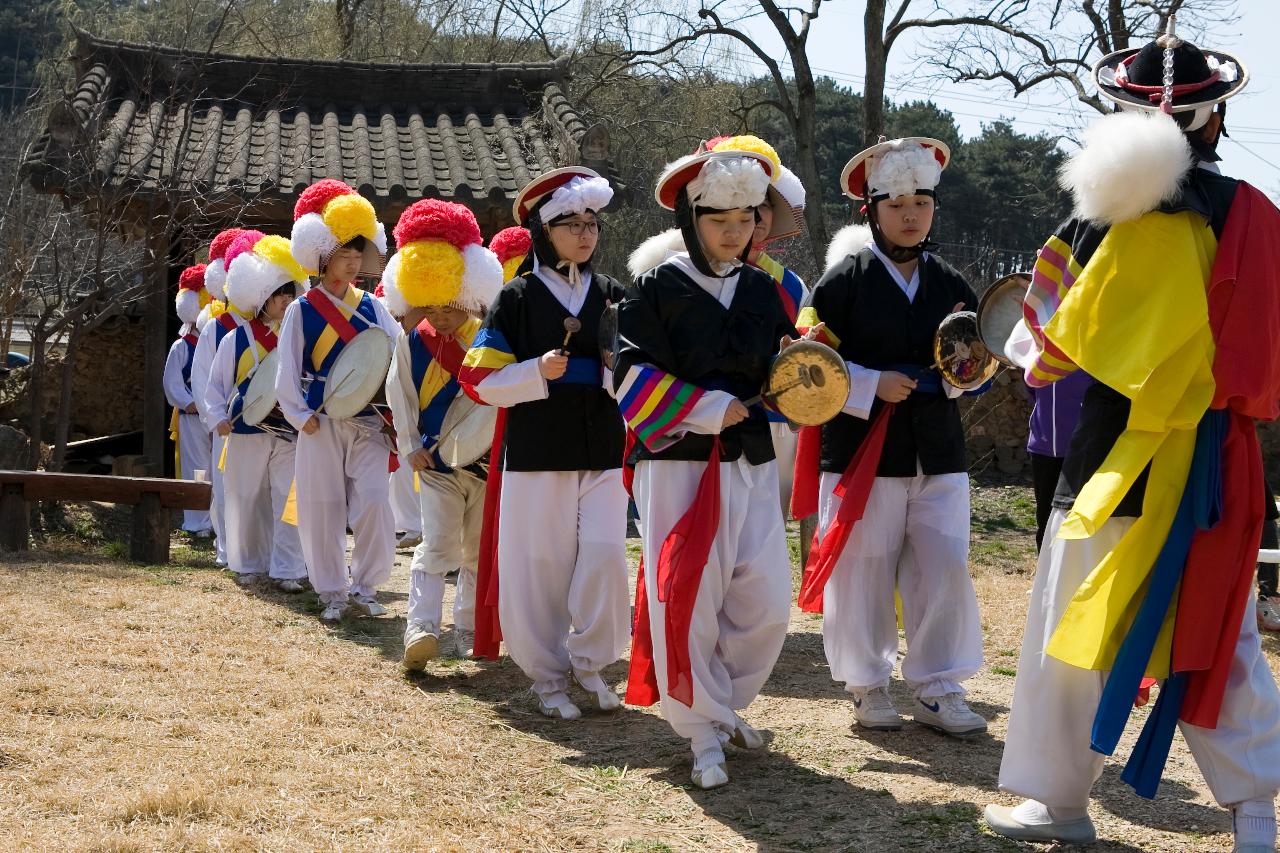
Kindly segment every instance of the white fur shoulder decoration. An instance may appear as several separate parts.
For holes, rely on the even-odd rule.
[[[1061,169],[1060,184],[1074,196],[1076,215],[1105,225],[1134,220],[1176,197],[1183,181],[1194,162],[1191,149],[1180,127],[1162,112],[1125,112],[1113,113],[1096,121],[1084,132],[1082,148],[1071,156]]]

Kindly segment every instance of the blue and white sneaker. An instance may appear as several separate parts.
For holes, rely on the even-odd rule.
[[[901,730],[904,721],[895,708],[886,687],[882,687],[851,691],[854,710],[855,725],[869,730],[886,731]]]
[[[916,698],[914,710],[915,721],[949,735],[960,736],[987,732],[987,721],[968,707],[961,693],[953,692],[940,697]]]

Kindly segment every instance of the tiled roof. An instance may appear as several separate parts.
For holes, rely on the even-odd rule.
[[[55,107],[23,166],[26,175],[38,189],[84,198],[103,186],[214,197],[226,194],[288,203],[309,184],[324,177],[342,178],[382,209],[395,209],[422,197],[444,197],[480,209],[507,206],[520,186],[541,172],[580,159],[577,147],[587,128],[564,96],[565,63],[412,65],[269,59],[188,52],[171,48],[104,41],[79,32],[75,60],[77,82],[69,100]]]

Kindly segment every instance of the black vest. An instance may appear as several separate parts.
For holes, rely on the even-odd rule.
[[[618,351],[614,380],[619,387],[631,366],[648,364],[704,389],[725,391],[744,401],[761,393],[782,335],[798,336],[782,305],[772,277],[748,265],[741,267],[734,296],[727,309],[713,296],[669,263],[660,265],[637,279],[618,311]],[[721,432],[721,460],[736,460],[744,453],[751,464],[762,464],[774,458],[771,433],[763,406],[751,406],[749,418]],[[707,461],[714,436],[691,433],[657,455],[638,441],[628,463],[646,459]]]
[[[867,248],[831,267],[814,288],[809,303],[818,316],[839,339],[838,353],[848,362],[879,370],[892,370],[903,364],[926,370],[934,364],[933,341],[938,325],[961,302],[967,311],[976,308],[976,296],[962,275],[933,254],[919,263],[919,285],[913,302],[909,300],[881,261]],[[876,476],[911,477],[917,475],[917,460],[925,475],[967,471],[963,430],[956,402],[940,393],[915,393],[895,406]],[[877,398],[868,421],[842,413],[822,427],[820,467],[823,472],[843,473],[865,437],[873,420],[885,403]]]
[[[519,404],[508,409],[505,442],[505,469],[513,471],[554,471],[607,470],[622,467],[626,431],[616,403],[603,386],[597,328],[607,300],[617,303],[625,297],[621,285],[610,277],[593,273],[586,299],[577,316],[583,327],[573,335],[568,346],[572,374],[585,367],[583,381],[556,380],[548,383],[548,398]],[[486,323],[502,332],[517,362],[539,357],[562,346],[566,332],[563,323],[570,314],[536,275],[531,273],[505,284]]]

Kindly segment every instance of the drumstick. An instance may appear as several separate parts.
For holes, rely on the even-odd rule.
[[[560,354],[567,355],[567,347],[573,334],[581,330],[583,324],[575,317],[566,317],[563,322],[563,326],[566,332],[562,345],[559,351]]]
[[[820,367],[813,365],[801,365],[799,376],[791,382],[775,390],[768,390],[769,395],[775,398],[788,391],[800,386],[809,387],[816,385],[820,387],[825,384],[825,377]],[[763,393],[744,401],[744,405],[749,407],[763,402]]]

